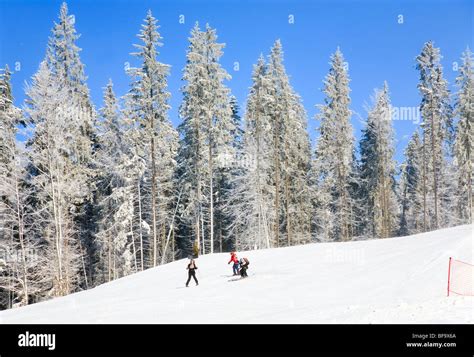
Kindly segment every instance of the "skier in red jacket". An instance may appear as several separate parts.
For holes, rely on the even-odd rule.
[[[235,252],[231,252],[231,257],[228,263],[229,265],[232,261],[233,263],[233,275],[238,275],[239,271],[239,261]]]

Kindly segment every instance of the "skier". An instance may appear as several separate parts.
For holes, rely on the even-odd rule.
[[[228,263],[229,265],[232,261],[233,263],[233,275],[238,275],[239,267],[239,262],[237,256],[235,252],[231,252],[231,257]]]
[[[247,272],[248,267],[249,265],[249,261],[248,259],[244,257],[245,258],[240,259],[240,273],[242,278],[248,277]]]
[[[191,277],[194,278],[195,283],[196,281],[196,286],[199,286],[198,281],[195,274],[195,270],[198,269],[194,261],[194,259],[191,259],[191,260],[187,267],[188,273],[188,279],[186,283],[186,287],[188,287],[188,285],[191,279]]]

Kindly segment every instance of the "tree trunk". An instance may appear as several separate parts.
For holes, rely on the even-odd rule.
[[[142,223],[142,218],[141,197],[141,191],[140,178],[137,183],[138,197],[139,218],[139,227],[140,247],[140,253],[141,269],[143,272],[144,268],[144,255],[143,244]]]
[[[134,234],[133,229],[133,218],[130,223],[130,233],[131,237],[134,260],[135,272],[138,272],[137,252],[136,249]],[[133,217],[133,214],[132,215]]]
[[[286,204],[285,202],[286,216],[287,245],[291,247],[292,236],[291,238],[290,214],[289,209],[290,211],[289,192],[289,179],[288,174],[286,171],[285,177],[285,196]],[[288,169],[288,163],[286,159],[285,162],[286,170]]]
[[[197,183],[196,181],[197,187],[197,202],[195,222],[196,239],[194,244],[196,248],[196,254],[198,257],[200,248],[201,240],[204,239],[204,235],[201,239],[201,219],[202,212],[201,201],[202,203],[201,196],[202,195],[201,188],[201,178],[200,174],[201,172],[200,168],[201,164],[200,155],[200,143],[201,137],[200,124],[198,120],[195,120],[196,126],[196,140],[197,144],[196,153],[197,156],[195,160],[195,164]]]
[[[467,222],[470,223],[472,223],[473,215],[473,207],[472,184],[472,180],[471,171],[469,171],[468,174],[468,215],[467,219],[468,218]],[[470,157],[469,160],[471,160]]]
[[[346,174],[344,169],[340,167],[338,170],[338,182],[340,197],[341,197],[340,212],[339,212],[341,219],[341,237],[342,241],[347,241],[348,239],[347,209],[348,203],[346,188],[345,183]],[[340,163],[344,162],[342,159],[342,154],[343,153],[339,152],[340,159]]]
[[[436,158],[437,154],[436,150],[435,150],[437,146],[435,140],[436,139],[435,130],[436,130],[434,120],[434,115],[432,111],[431,120],[431,142],[432,156],[433,172],[434,206],[435,211],[434,214],[434,229],[438,229],[439,225],[438,218],[438,186],[437,167],[437,163]]]
[[[423,142],[422,146],[423,146],[422,150],[423,154],[423,231],[426,232],[427,230],[427,184],[426,180],[427,174],[426,143],[426,135],[424,131],[423,136]]]
[[[279,153],[280,155],[279,148],[279,131],[278,122],[275,122],[274,131],[274,152],[275,186],[275,201],[274,205],[275,209],[275,221],[274,225],[275,233],[275,243],[278,248],[279,245],[279,219],[280,203],[279,199],[280,185],[280,162]]]
[[[59,225],[57,202],[54,184],[51,160],[49,160],[49,169],[50,178],[49,182],[50,182],[51,195],[53,210],[53,214],[55,229],[55,246],[56,250],[57,268],[58,270],[57,275],[58,285],[61,280],[62,282],[62,265],[61,246],[61,241]]]
[[[155,155],[155,151],[154,128],[153,121],[152,119],[151,129],[152,133],[151,142],[151,155],[152,175],[151,179],[152,203],[151,201],[152,209],[152,225],[153,247],[153,266],[156,266],[157,262],[157,220],[156,215],[157,217],[156,206],[156,168]]]
[[[164,218],[164,222],[161,225],[161,239],[162,243],[161,248],[162,261],[163,263],[166,259],[165,255],[164,257],[165,251],[165,247],[167,242],[166,235],[166,228],[165,224],[166,220]]]
[[[171,235],[172,233],[172,250],[173,262],[175,259],[175,235],[174,230],[173,228]]]
[[[112,279],[112,246],[111,237],[109,233],[108,235],[108,267],[107,265],[108,273],[108,281],[109,283]]]
[[[20,203],[21,205],[19,192],[18,181],[15,176],[15,192],[17,205],[16,210],[17,217],[18,231],[20,243],[23,269],[22,268],[23,276],[23,288],[24,304],[28,306],[28,276],[27,271],[26,256],[24,238],[24,231],[23,216],[20,209]]]
[[[81,243],[78,244],[80,244],[81,254],[81,259],[82,265],[85,281],[86,286],[86,290],[89,289],[88,285],[87,272],[85,263],[85,259],[84,258],[85,254],[83,249]]]
[[[210,226],[209,230],[210,238],[210,254],[214,253],[214,207],[213,203],[214,199],[213,182],[213,169],[212,146],[212,139],[210,136],[209,143],[208,155],[209,165],[209,173],[210,195],[210,213],[209,211],[210,219]],[[209,127],[210,129],[212,124],[209,119]]]
[[[261,180],[261,139],[262,131],[261,133],[260,112],[260,89],[259,87],[256,105],[256,121],[255,125],[256,147],[257,152],[256,157],[257,186],[258,202],[258,232],[259,238],[262,234],[262,230],[264,231],[266,247],[267,249],[270,248],[270,239],[268,230],[266,225],[267,223],[264,215],[263,200],[263,190]]]
[[[219,252],[222,253],[223,251],[223,243],[222,226],[222,218],[220,215],[219,220]]]
[[[206,254],[205,239],[204,240],[205,235],[204,228],[204,216],[202,213],[200,216],[201,220],[200,224],[202,237],[202,254]]]

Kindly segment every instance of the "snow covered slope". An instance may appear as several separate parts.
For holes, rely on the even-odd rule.
[[[474,297],[446,297],[448,256],[473,263],[473,225],[467,225],[401,238],[341,243],[328,243],[239,253],[250,259],[249,279],[232,281],[231,268],[227,263],[229,254],[216,254],[197,259],[199,284],[196,288],[191,281],[190,288],[184,288],[187,260],[182,260],[129,276],[84,292],[0,313],[0,323],[474,323]]]

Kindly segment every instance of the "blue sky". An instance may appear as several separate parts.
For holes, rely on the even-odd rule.
[[[109,78],[113,79],[117,95],[122,95],[128,90],[129,80],[124,70],[126,63],[138,64],[129,54],[134,50],[132,44],[138,43],[136,35],[149,8],[160,23],[164,45],[160,50],[159,60],[172,66],[168,89],[172,92],[170,118],[175,125],[179,124],[178,109],[181,99],[181,72],[184,65],[189,33],[195,22],[208,23],[217,30],[220,42],[227,43],[221,62],[233,78],[227,83],[243,108],[251,81],[252,67],[260,53],[267,55],[274,41],[280,37],[285,53],[285,64],[293,86],[301,96],[308,114],[310,135],[314,142],[316,137],[315,104],[323,102],[322,83],[329,68],[328,62],[331,55],[339,45],[348,63],[351,81],[354,134],[359,138],[363,120],[374,88],[382,86],[384,79],[389,83],[393,107],[415,107],[419,105],[420,97],[417,88],[418,74],[415,68],[415,59],[426,41],[433,40],[441,50],[446,77],[452,90],[457,71],[453,70],[466,46],[473,48],[473,2],[469,0],[408,0],[404,1],[370,0],[357,1],[261,0],[174,0],[69,0],[68,4],[70,13],[75,15],[77,32],[82,35],[78,41],[93,101],[98,109],[102,104],[102,90]],[[0,66],[7,64],[15,71],[12,82],[16,105],[23,105],[25,83],[30,81],[44,55],[50,30],[57,19],[61,1],[51,0],[0,0]],[[412,121],[395,121],[396,145],[396,158],[400,161],[409,136],[417,127]],[[184,24],[180,23],[180,15],[184,15]],[[238,61],[239,71],[233,70]],[[289,22],[291,14],[295,23]]]

